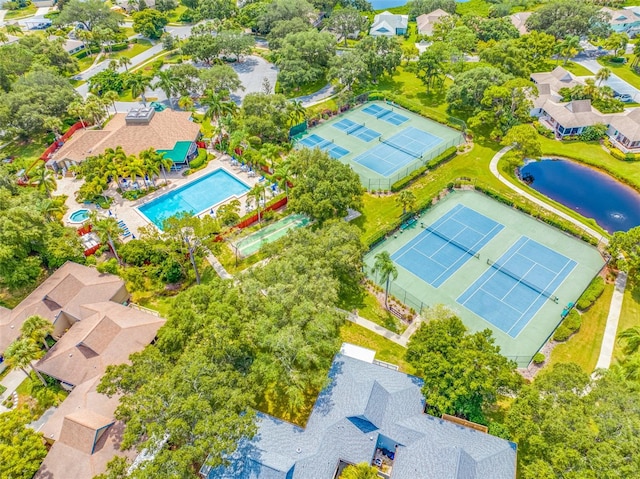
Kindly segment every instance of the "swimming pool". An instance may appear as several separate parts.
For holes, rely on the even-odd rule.
[[[82,223],[88,219],[90,214],[89,210],[85,209],[75,210],[70,216],[69,219],[69,223],[76,224]]]
[[[238,197],[249,191],[250,187],[223,169],[218,169],[184,186],[163,195],[137,208],[147,219],[155,224],[158,228],[162,229],[162,224],[165,219],[183,212],[194,214],[202,212],[232,197]]]

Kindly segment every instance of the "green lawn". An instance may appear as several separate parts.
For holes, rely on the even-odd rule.
[[[598,63],[610,69],[613,73],[633,86],[640,89],[640,76],[631,69],[630,64],[633,60],[633,55],[624,55],[627,59],[627,63],[623,64],[609,62],[601,58],[598,59]]]
[[[606,151],[602,148],[598,142],[562,142],[540,136],[541,143],[543,154],[547,156],[560,156],[575,159],[582,162],[602,169],[640,190],[640,168],[638,162],[630,162],[618,160],[613,157]]]
[[[90,56],[88,55],[83,58],[77,60],[78,66],[78,70],[79,72],[83,72],[89,68],[93,63],[96,59],[97,54],[94,54]]]
[[[634,288],[627,282],[627,288],[625,292],[620,319],[618,326],[618,334],[628,328],[640,326],[640,285],[638,285]],[[622,349],[623,344],[616,343],[613,356],[615,361],[621,361],[624,357]]]
[[[174,23],[179,22],[179,19],[182,14],[187,10],[187,7],[181,4],[179,4],[177,8],[173,10],[170,11],[168,15],[169,21],[170,23]]]
[[[456,13],[461,16],[466,15],[471,15],[484,17],[488,17],[489,11],[491,4],[485,0],[471,0],[467,2],[458,3],[456,6]]]
[[[21,9],[9,11],[5,14],[4,20],[12,20],[19,19],[35,15],[37,8],[34,4],[30,4],[26,7]]]
[[[0,150],[0,157],[16,156],[14,163],[17,168],[28,168],[40,157],[43,152],[49,145],[45,140],[44,136],[37,138],[32,138],[29,142],[17,141],[13,141]]]
[[[361,296],[348,298],[340,304],[340,308],[349,311],[357,310],[359,316],[366,318],[391,331],[401,334],[406,328],[404,324],[384,308],[370,291],[366,290]]]
[[[591,374],[595,368],[600,351],[605,327],[614,288],[614,284],[607,284],[603,293],[590,309],[582,315],[582,324],[579,331],[575,334],[566,342],[559,344],[553,349],[550,359],[545,367],[549,368],[555,364],[571,362],[578,364],[586,373]]]
[[[107,55],[107,59],[116,59],[122,57],[126,57],[130,59],[139,54],[147,50],[153,46],[151,41],[144,39],[140,39],[135,43],[130,44],[128,49],[116,52],[113,52]]]
[[[304,84],[300,86],[293,90],[282,91],[281,86],[277,83],[274,91],[284,94],[286,98],[290,99],[312,94],[318,91],[323,88],[327,85],[327,81],[324,77],[315,82]]]
[[[410,374],[414,374],[415,370],[405,359],[406,349],[403,347],[356,324],[346,321],[342,327],[340,333],[342,341],[347,342],[376,351],[376,359],[398,365],[403,372]]]

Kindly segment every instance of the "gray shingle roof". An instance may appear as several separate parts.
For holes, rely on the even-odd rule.
[[[252,440],[243,440],[227,467],[203,468],[201,472],[207,479],[333,479],[339,460],[354,463],[373,461],[377,446],[395,450],[395,458],[391,475],[391,479],[418,479],[422,478],[455,479],[511,479],[515,478],[516,462],[515,446],[505,440],[424,414],[424,402],[421,392],[422,381],[415,377],[342,355],[337,355],[329,372],[330,384],[320,393],[305,429],[263,414],[258,414],[258,432]]]

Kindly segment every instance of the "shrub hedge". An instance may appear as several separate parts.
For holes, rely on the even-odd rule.
[[[579,312],[574,309],[572,309],[562,322],[553,335],[553,340],[561,342],[566,341],[572,334],[578,331],[581,325],[582,318]]]
[[[578,300],[576,306],[580,311],[585,311],[589,309],[593,304],[602,294],[604,290],[604,280],[601,276],[597,276],[590,284],[588,287]]]
[[[435,158],[431,160],[423,166],[417,169],[405,177],[392,184],[390,189],[393,193],[401,190],[409,185],[430,169],[435,168],[457,156],[457,147],[451,147]]]

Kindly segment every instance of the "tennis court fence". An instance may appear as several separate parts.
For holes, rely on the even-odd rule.
[[[389,177],[385,178],[374,178],[376,177],[363,178],[363,186],[369,191],[390,190],[393,184],[409,175],[419,168],[426,166],[429,161],[444,153],[447,149],[458,146],[462,139],[454,138],[448,141],[443,142],[435,149],[422,156],[417,158],[405,167]],[[389,143],[389,145],[401,151],[405,151],[396,145]],[[417,157],[417,155],[406,150],[406,153]],[[385,144],[387,140],[382,140]]]

